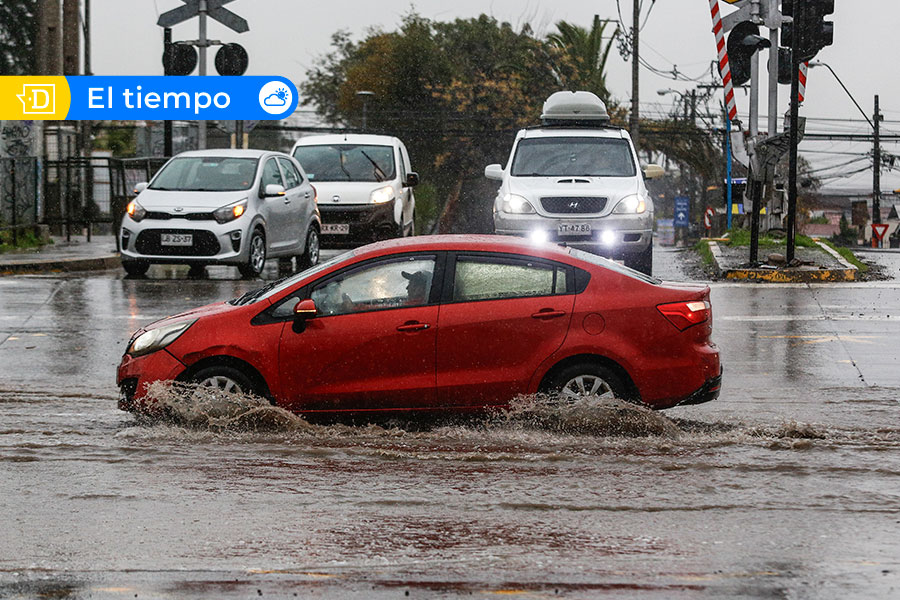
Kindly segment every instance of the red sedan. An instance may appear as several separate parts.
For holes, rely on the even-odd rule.
[[[505,406],[518,394],[545,392],[561,399],[594,396],[623,398],[659,408],[710,401],[719,395],[721,372],[718,349],[711,341],[712,318],[708,286],[684,284],[666,284],[597,256],[574,249],[500,236],[426,236],[387,241],[362,247],[316,267],[224,303],[210,305],[158,321],[134,333],[117,371],[121,409],[138,412],[146,409],[147,385],[158,380],[193,382],[232,391],[256,393],[279,406],[304,415],[320,413],[371,413],[391,411],[476,411]]]

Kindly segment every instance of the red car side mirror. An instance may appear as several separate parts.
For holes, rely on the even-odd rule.
[[[296,304],[293,311],[295,317],[304,319],[316,316],[317,310],[315,303],[312,299],[303,299]]]

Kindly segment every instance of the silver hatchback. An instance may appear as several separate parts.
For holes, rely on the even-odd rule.
[[[129,275],[144,275],[151,264],[187,264],[194,268],[201,268],[208,264],[236,265],[244,277],[256,277],[261,273],[267,258],[297,258],[298,270],[318,263],[321,222],[316,200],[316,191],[296,160],[284,153],[255,150],[205,150],[181,153],[166,163],[149,183],[137,184],[138,195],[128,206],[120,228],[120,242],[123,267]]]

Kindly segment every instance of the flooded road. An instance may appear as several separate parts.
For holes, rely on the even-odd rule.
[[[656,413],[615,405],[551,409],[525,398],[513,413],[462,423],[429,426],[405,423],[372,426],[312,425],[276,409],[248,418],[204,420],[205,409],[174,422],[140,422],[115,408],[114,368],[132,329],[174,311],[239,294],[254,286],[211,270],[210,280],[124,280],[118,271],[82,276],[0,278],[0,598],[246,598],[250,597],[443,598],[891,598],[900,595],[900,367],[900,282],[829,286],[713,285],[714,333],[726,370],[722,397],[713,403]],[[250,399],[237,399],[238,415],[256,408]]]

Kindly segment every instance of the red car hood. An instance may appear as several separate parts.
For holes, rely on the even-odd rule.
[[[196,308],[164,318],[143,326],[139,331],[144,331],[156,328],[171,323],[211,316],[225,313],[245,308],[242,306],[237,306],[224,302],[219,302]]]

